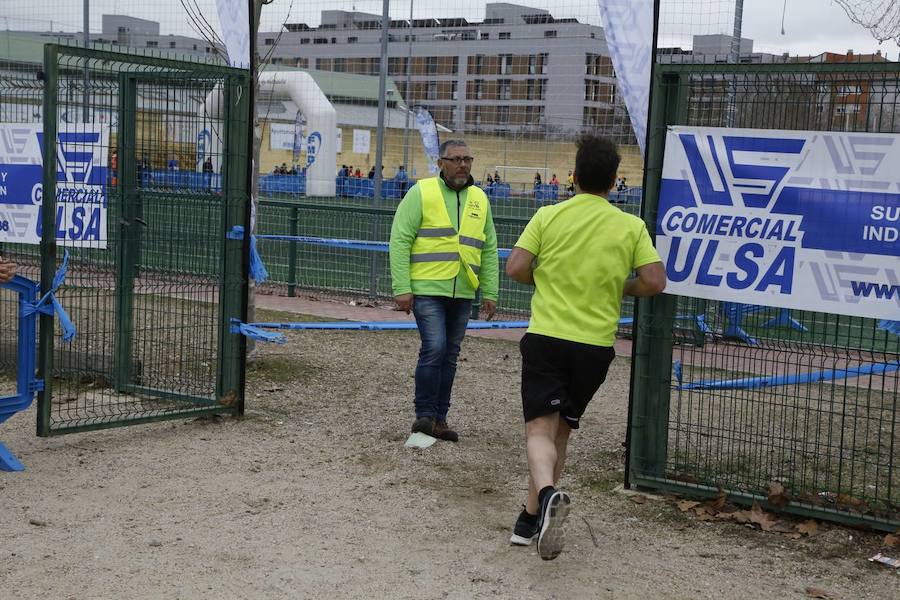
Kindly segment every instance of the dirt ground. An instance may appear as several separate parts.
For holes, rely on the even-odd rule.
[[[425,451],[402,448],[412,420],[412,370],[419,342],[415,332],[291,332],[287,346],[263,346],[249,375],[246,417],[169,422],[42,439],[34,436],[34,408],[0,426],[0,438],[27,465],[24,473],[0,473],[0,595],[3,599],[212,598],[518,599],[609,598],[723,599],[828,597],[834,599],[899,598],[900,572],[865,560],[879,550],[883,536],[821,524],[817,536],[795,540],[732,523],[702,522],[678,510],[670,498],[635,498],[620,492],[628,385],[628,359],[619,357],[575,438],[562,486],[574,496],[566,550],[555,562],[540,561],[533,548],[511,547],[507,541],[526,489],[518,383],[519,365],[515,341],[469,337],[464,344],[450,420],[460,433],[460,443],[439,442]]]

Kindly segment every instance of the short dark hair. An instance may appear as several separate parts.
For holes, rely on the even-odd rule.
[[[580,189],[588,193],[605,194],[612,188],[616,180],[616,175],[621,159],[616,145],[611,139],[591,134],[585,134],[577,141],[577,147],[575,171]]]
[[[440,144],[439,150],[439,154],[441,157],[445,156],[447,149],[451,147],[469,147],[463,140],[457,139],[449,139]]]

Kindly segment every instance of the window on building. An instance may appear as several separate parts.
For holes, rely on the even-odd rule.
[[[146,42],[146,46],[149,47],[158,47],[158,41],[155,41],[149,40]]]
[[[451,84],[451,96],[453,100],[458,100],[458,82],[454,80]]]
[[[484,80],[475,80],[474,92],[475,98],[479,100],[483,98],[484,84]]]
[[[547,70],[549,61],[549,53],[542,53],[538,55],[539,71],[540,74],[547,74]]]
[[[437,100],[437,82],[429,81],[426,85],[426,98],[429,100]]]
[[[532,79],[528,79],[526,87],[526,97],[529,101],[535,99],[536,95],[536,80]]]
[[[426,64],[427,74],[436,74],[438,71],[438,63],[439,57],[428,57]]]
[[[265,38],[264,45],[269,46],[270,46],[274,45],[274,38]]]
[[[176,42],[174,41],[170,41],[169,43],[169,47],[172,48],[176,48]]]
[[[528,74],[533,75],[537,73],[537,55],[529,55],[528,60]]]
[[[547,38],[556,38],[557,36],[557,30],[545,30],[544,33],[544,37]]]
[[[502,40],[511,38],[511,32],[500,32],[498,37]]]
[[[358,42],[358,38],[356,37],[348,37],[347,39],[347,43],[350,44],[354,44]]]
[[[512,69],[512,54],[501,54],[500,57],[500,74],[510,74]]]
[[[197,50],[197,46],[195,43],[193,46],[193,50],[195,51]]]
[[[336,44],[337,42],[337,41],[336,37],[332,37],[331,40],[331,44]]]
[[[499,82],[499,99],[504,100],[511,100],[511,92],[512,84],[511,80],[505,79],[500,79]]]
[[[497,124],[509,124],[510,108],[508,105],[502,105],[498,106],[497,113]]]
[[[861,94],[862,90],[860,85],[842,85],[837,88],[836,95],[839,96],[845,96],[853,94]]]
[[[483,70],[484,62],[484,55],[478,55],[474,56],[474,74],[482,74]]]
[[[319,45],[328,43],[328,38],[322,37],[318,37],[314,38],[314,44],[319,44]]]
[[[480,35],[480,39],[482,40],[486,40],[490,39],[490,33],[488,32],[481,32]]]
[[[310,38],[301,38],[300,43],[302,45],[311,43],[310,42]]]

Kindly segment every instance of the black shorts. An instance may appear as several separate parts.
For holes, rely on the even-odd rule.
[[[520,342],[520,349],[522,356],[522,397],[524,418],[526,422],[558,411],[572,429],[579,429],[579,420],[591,399],[605,380],[609,367],[615,356],[614,348],[585,344],[526,332]]]

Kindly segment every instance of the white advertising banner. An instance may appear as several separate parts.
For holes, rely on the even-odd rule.
[[[63,131],[58,133],[56,208],[55,230],[58,244],[71,247],[107,248],[107,199],[109,135],[109,126],[104,124],[81,124],[75,132]],[[0,123],[0,202],[0,242],[39,244],[42,236],[43,170],[42,150],[43,146],[42,124]]]
[[[645,150],[646,131],[648,115],[654,27],[654,0],[598,0],[606,40],[615,71],[619,91],[625,102],[636,138],[643,154]]]
[[[657,225],[657,246],[666,267],[669,293],[725,301],[896,320],[900,317],[900,134],[761,130],[725,128],[671,127],[667,134]]]
[[[269,122],[269,146],[270,150],[279,150],[292,151],[294,147],[295,137],[295,125],[292,123],[281,123]]]
[[[359,154],[367,154],[370,152],[371,132],[368,130],[353,129],[353,152]]]

